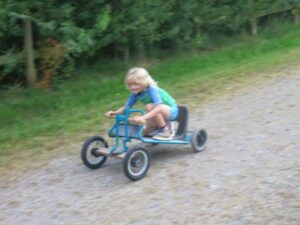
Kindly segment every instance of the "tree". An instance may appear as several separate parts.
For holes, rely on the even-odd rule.
[[[291,12],[294,16],[294,20],[296,24],[300,24],[300,0],[288,0],[282,1],[284,0],[278,0],[281,4],[282,5],[284,6],[282,7],[286,7],[292,10],[291,11]]]
[[[67,0],[62,2],[58,0],[41,1],[37,0],[24,1],[16,0],[1,0],[0,5],[0,73],[0,85],[3,80],[10,76],[12,80],[24,81],[25,70],[25,51],[27,62],[27,82],[30,87],[37,83],[41,85],[41,81],[48,81],[48,87],[54,78],[67,73],[65,68],[72,68],[73,62],[80,63],[89,63],[104,56],[109,57],[122,55],[126,62],[135,56],[142,61],[152,49],[160,51],[179,49],[201,48],[205,40],[220,34],[227,35],[239,32],[250,24],[252,34],[256,35],[258,31],[259,19],[266,16],[286,10],[292,10],[296,23],[300,23],[300,0],[200,0],[148,0],[144,1],[124,0]],[[34,63],[36,63],[36,76],[34,70]],[[44,87],[46,82],[42,82]]]
[[[22,71],[27,71],[27,82],[29,86],[34,86],[36,79],[34,64],[34,52],[40,52],[39,57],[41,53],[49,54],[57,52],[55,51],[46,52],[42,50],[49,47],[48,43],[52,40],[57,43],[61,43],[68,51],[61,50],[66,53],[64,57],[67,59],[75,58],[84,53],[93,55],[98,49],[94,50],[96,45],[94,39],[99,38],[99,33],[107,28],[109,21],[109,5],[104,2],[108,1],[93,1],[89,4],[83,1],[69,1],[62,3],[57,0],[52,0],[44,2],[36,0],[26,1],[19,1],[7,0],[1,3],[2,8],[0,15],[4,20],[0,25],[3,30],[0,34],[0,40],[1,54],[7,54],[14,51],[16,56],[21,52],[26,52],[27,69]],[[41,73],[38,78],[43,79],[43,71],[40,70],[45,66],[42,66],[37,70]],[[14,68],[7,70],[7,74],[16,69],[18,64],[14,64]],[[17,43],[24,38],[24,48]],[[24,33],[20,25],[24,20]],[[60,65],[55,64],[55,71]],[[62,62],[60,59],[55,62]],[[36,47],[36,51],[32,50]],[[88,15],[86,18],[84,15]]]
[[[26,74],[27,82],[28,86],[33,87],[34,87],[35,84],[37,79],[36,73],[36,69],[34,61],[34,56],[32,28],[32,24],[30,19],[29,18],[25,18],[23,19],[24,27],[24,48],[26,60]]]
[[[145,56],[146,47],[150,47],[161,40],[164,31],[161,30],[162,25],[171,15],[169,4],[169,1],[155,0],[142,1],[122,0],[120,1],[111,1],[112,9],[112,21],[108,28],[108,32],[111,37],[115,49],[123,54],[125,61],[128,61],[129,57],[135,54],[141,61]]]

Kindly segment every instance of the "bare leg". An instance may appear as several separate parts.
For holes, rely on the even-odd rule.
[[[146,134],[150,133],[156,129],[159,128],[164,127],[166,124],[167,118],[169,117],[170,111],[170,107],[166,105],[161,104],[157,106],[154,105],[150,103],[145,106],[147,112],[151,111],[154,107],[159,107],[160,111],[161,112],[154,117],[146,120],[146,127],[144,131],[144,134]]]
[[[157,129],[159,128],[156,126],[156,123],[154,119],[155,118],[151,118],[146,120],[146,124],[144,129],[143,131],[143,135],[146,135],[151,133]]]
[[[157,126],[155,118],[151,118],[146,120],[146,125],[143,131],[143,135],[145,135],[149,134],[155,130],[158,129],[158,126]],[[145,110],[148,112],[152,110],[154,106],[152,105],[154,104],[148,104],[145,106]]]

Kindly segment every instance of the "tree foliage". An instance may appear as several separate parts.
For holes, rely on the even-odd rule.
[[[252,34],[256,34],[258,29],[258,21],[260,17],[285,10],[289,10],[294,17],[297,24],[300,20],[300,0],[188,0],[184,1],[176,0],[147,0],[143,1],[123,0],[68,0],[64,1],[54,0],[43,1],[35,0],[0,0],[0,81],[1,85],[5,84],[25,82],[25,78],[24,31],[23,20],[31,21],[32,26],[33,46],[39,81],[43,81],[45,74],[51,66],[51,78],[68,74],[65,68],[72,68],[75,63],[87,63],[93,60],[98,60],[102,57],[114,57],[127,61],[134,56],[142,60],[152,48],[161,51],[179,48],[202,48],[204,37],[220,34],[228,35],[242,31],[250,24]]]

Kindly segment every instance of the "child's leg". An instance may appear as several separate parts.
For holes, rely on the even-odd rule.
[[[170,140],[173,138],[172,129],[171,131],[168,125],[167,127],[167,122],[171,114],[171,107],[170,107],[166,105],[160,104],[154,107],[158,107],[159,111],[159,113],[154,117],[155,119],[155,121],[159,128],[160,128],[157,134],[152,137],[153,139],[162,140]]]
[[[156,122],[154,118],[149,118],[151,119],[147,119],[146,122],[145,129],[144,127],[143,134],[144,136],[149,134],[158,129],[157,124],[156,126]]]
[[[146,125],[143,131],[143,135],[146,135],[151,133],[160,127],[157,126],[156,118],[155,120],[155,118],[151,118],[146,120]],[[147,104],[145,107],[146,112],[148,112],[152,110],[154,106],[153,104]]]
[[[161,128],[165,126],[170,114],[171,109],[170,107],[166,105],[160,104],[156,106],[150,103],[145,106],[145,107],[148,113],[150,111],[155,107],[159,107],[159,114],[158,114],[154,117],[148,120],[150,125],[156,128]],[[147,123],[148,125],[148,121],[147,119]]]

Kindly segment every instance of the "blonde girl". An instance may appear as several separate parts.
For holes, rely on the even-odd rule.
[[[141,101],[145,106],[146,114],[132,118],[131,121],[138,123],[146,122],[146,125],[142,135],[153,136],[154,139],[163,140],[172,140],[172,135],[170,130],[167,125],[167,121],[173,121],[177,118],[178,114],[178,108],[175,99],[167,92],[158,86],[157,83],[151,76],[144,68],[135,67],[129,70],[126,77],[125,82],[127,87],[131,93],[125,105],[115,111],[109,111],[104,114],[108,117],[112,117],[116,114],[123,114],[125,110],[131,108],[137,101]]]

